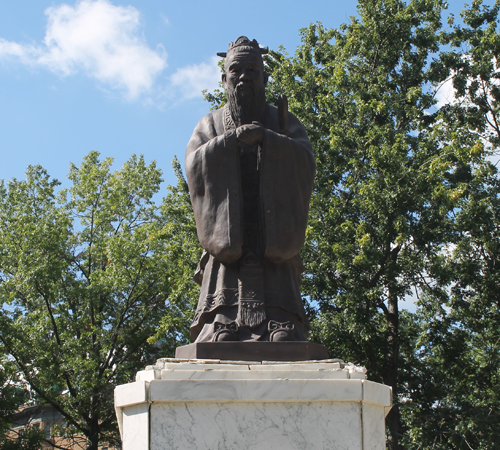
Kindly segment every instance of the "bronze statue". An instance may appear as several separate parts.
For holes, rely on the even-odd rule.
[[[285,98],[278,109],[265,101],[265,92],[268,76],[264,69],[262,55],[268,49],[261,48],[256,41],[242,36],[229,45],[228,52],[218,54],[225,57],[225,72],[222,76],[227,95],[227,105],[201,118],[187,146],[185,164],[192,205],[194,210],[199,239],[204,251],[194,278],[201,286],[200,298],[191,330],[194,342],[240,341],[304,341],[308,325],[300,293],[300,275],[303,270],[299,252],[303,244],[315,170],[315,162],[310,142],[304,129],[296,117],[288,113]]]

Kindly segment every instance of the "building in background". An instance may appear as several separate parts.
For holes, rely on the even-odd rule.
[[[23,435],[29,428],[43,431],[44,442],[42,442],[41,449],[62,448],[70,450],[85,450],[87,447],[86,438],[76,435],[70,439],[64,438],[64,431],[68,426],[60,412],[50,405],[43,406],[39,405],[25,405],[20,408],[13,417],[12,428],[9,434],[11,439],[15,439]],[[118,450],[114,447],[104,444],[98,448],[101,450]]]

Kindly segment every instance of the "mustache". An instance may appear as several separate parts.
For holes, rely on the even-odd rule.
[[[243,81],[240,81],[235,87],[236,90],[240,90],[244,88],[248,89],[249,87],[252,91],[254,90],[254,86],[252,83]]]

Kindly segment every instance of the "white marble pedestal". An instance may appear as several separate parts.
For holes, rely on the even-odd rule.
[[[124,450],[316,450],[385,450],[385,417],[391,406],[391,388],[366,380],[365,369],[334,360],[285,363],[281,362],[250,362],[207,360],[186,361],[164,358],[136,375],[137,382],[119,386],[115,389],[115,404]]]

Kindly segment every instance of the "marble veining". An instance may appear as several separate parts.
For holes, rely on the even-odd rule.
[[[181,404],[152,404],[151,441],[151,450],[169,449],[176,450],[215,449],[228,450],[244,448],[250,450],[266,450],[270,449],[297,450],[333,449],[352,450],[361,450],[361,431],[359,404],[350,403],[334,406],[325,402],[315,403],[283,404],[269,403],[257,405],[244,403],[232,404],[221,403]]]

